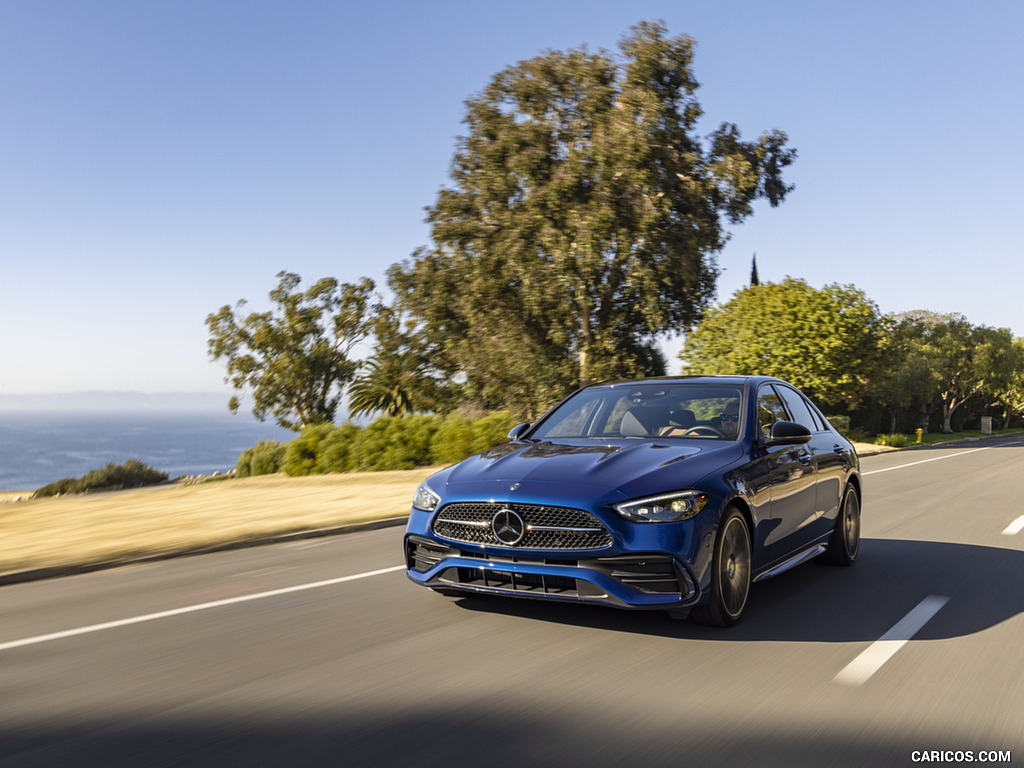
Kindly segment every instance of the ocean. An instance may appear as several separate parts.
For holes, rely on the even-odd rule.
[[[154,412],[140,411],[106,412],[86,411],[80,412],[0,411],[0,490],[34,490],[59,479],[76,478],[112,462],[118,464],[131,459],[138,459],[174,478],[185,475],[221,473],[233,469],[241,452],[256,445],[261,439],[287,442],[297,435],[270,422],[260,423],[247,414],[223,412]]]

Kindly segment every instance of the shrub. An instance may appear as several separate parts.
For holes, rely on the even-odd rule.
[[[335,428],[333,424],[326,423],[303,427],[298,437],[287,443],[281,467],[285,473],[292,477],[309,475],[319,473],[318,462],[321,445]]]
[[[871,433],[864,429],[859,427],[852,427],[847,432],[843,433],[846,438],[853,442],[866,443],[870,441],[871,437]]]
[[[363,429],[350,422],[336,427],[330,423],[306,426],[295,439],[285,444],[265,441],[243,452],[236,465],[236,476],[242,477],[283,471],[292,476],[360,471],[400,470],[441,463],[453,463],[505,442],[508,431],[516,421],[511,413],[502,411],[476,419],[455,415],[413,415],[380,417]]]
[[[131,459],[120,465],[110,463],[101,469],[93,470],[82,477],[78,483],[81,492],[109,488],[128,488],[159,484],[168,480],[168,474],[155,469],[136,459]]]
[[[370,424],[355,437],[352,448],[354,455],[351,461],[353,469],[367,471],[410,469],[430,464],[432,459],[432,441],[440,420],[438,416],[412,415],[399,417],[382,417]]]
[[[442,419],[435,434],[431,450],[432,464],[446,464],[455,463],[475,453],[474,446],[474,432],[472,424],[473,420],[454,414],[450,414]]]
[[[885,445],[895,447],[906,447],[914,442],[912,438],[908,435],[895,433],[896,434],[883,434],[878,436],[875,440],[875,444],[880,445]]]
[[[35,491],[34,496],[38,498],[61,495],[71,493],[76,493],[78,480],[75,478],[65,478],[49,484]]]
[[[329,433],[320,444],[319,448],[320,452],[317,461],[317,472],[322,473],[337,473],[349,471],[354,468],[355,455],[353,451],[353,445],[362,429],[358,425],[348,422],[341,425]]]
[[[510,429],[517,423],[514,415],[508,411],[498,411],[474,421],[472,426],[473,438],[473,443],[470,455],[484,451],[507,442],[507,436]]]
[[[64,479],[43,487],[33,494],[37,497],[50,496],[65,493],[84,493],[90,491],[106,489],[132,488],[163,483],[169,479],[168,474],[153,468],[136,459],[131,459],[120,465],[110,463],[100,469],[93,470],[77,480]]]
[[[236,465],[236,477],[244,477],[278,473],[281,469],[287,445],[271,440],[261,440],[257,445],[242,452]]]

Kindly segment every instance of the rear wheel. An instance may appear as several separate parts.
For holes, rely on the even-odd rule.
[[[839,513],[826,551],[818,558],[820,562],[831,565],[850,566],[855,562],[859,551],[860,539],[860,500],[853,485],[847,486]]]
[[[691,614],[693,620],[703,624],[728,628],[739,622],[747,603],[751,582],[751,541],[748,526],[742,514],[733,507],[728,507],[721,522],[716,539],[712,570],[711,596],[708,604],[694,608]]]

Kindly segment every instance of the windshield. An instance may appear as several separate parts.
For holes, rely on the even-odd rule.
[[[631,386],[601,387],[583,390],[560,406],[538,425],[530,436],[536,439],[571,438],[694,438],[735,440],[739,433],[741,390],[733,385],[683,384],[643,384]]]

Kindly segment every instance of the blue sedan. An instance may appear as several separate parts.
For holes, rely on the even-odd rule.
[[[707,376],[663,378],[605,383],[579,389],[533,424],[520,424],[509,433],[510,442],[467,459],[428,478],[416,492],[404,540],[407,575],[414,582],[447,595],[483,594],[595,603],[630,609],[658,609],[716,626],[731,626],[742,618],[752,584],[813,559],[847,567],[857,559],[860,537],[861,484],[857,452],[806,396],[782,380],[766,377]]]

